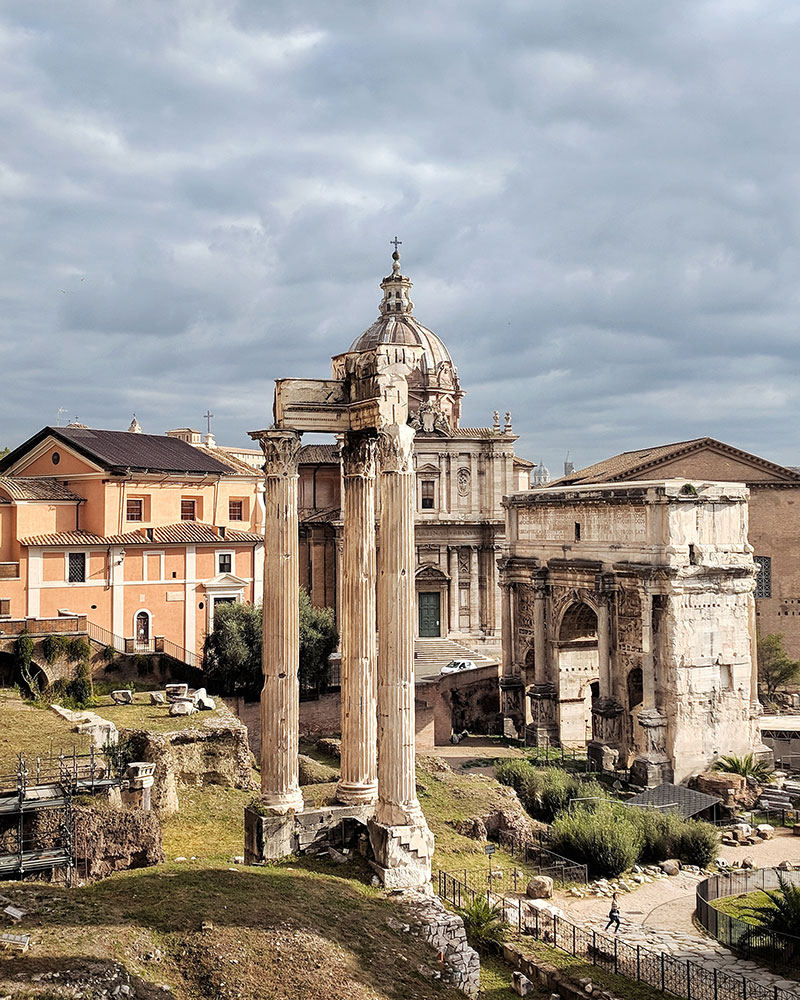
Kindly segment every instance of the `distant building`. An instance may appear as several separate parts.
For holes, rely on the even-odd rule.
[[[260,600],[263,576],[263,514],[260,499],[260,474],[231,456],[191,445],[181,431],[166,436],[143,434],[136,420],[127,431],[99,430],[83,426],[45,427],[0,461],[0,637],[12,621],[56,619],[67,614],[86,615],[96,632],[118,637],[130,652],[166,651],[192,663],[213,623],[215,608],[223,602]]]
[[[679,477],[708,481],[742,482],[749,487],[749,539],[759,571],[755,593],[758,631],[762,634],[783,633],[789,656],[800,659],[800,470],[779,465],[709,437],[641,449],[620,454],[580,470],[573,471],[550,484],[551,488],[598,483],[608,483]]]

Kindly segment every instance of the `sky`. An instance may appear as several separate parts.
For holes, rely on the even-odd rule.
[[[15,446],[44,425],[78,419],[94,427],[126,429],[134,412],[149,434],[180,426],[204,427],[208,409],[218,443],[248,445],[246,431],[270,425],[273,378],[328,376],[330,360],[375,320],[395,234],[402,240],[402,269],[414,282],[415,315],[447,344],[465,390],[462,425],[487,426],[494,409],[511,411],[519,453],[559,473],[567,453],[578,468],[624,450],[709,435],[782,464],[799,465],[800,189],[800,4],[795,0],[494,0],[434,0],[397,3],[235,0],[0,0],[0,445]]]

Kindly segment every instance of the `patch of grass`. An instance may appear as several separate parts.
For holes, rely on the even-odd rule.
[[[506,1000],[515,995],[512,988],[512,977],[513,969],[498,956],[483,956],[481,960],[480,984],[481,988],[481,1000]],[[547,1000],[550,995],[537,987],[527,995],[539,1000]]]
[[[180,716],[174,717],[169,715],[169,705],[151,705],[149,693],[136,690],[133,705],[115,705],[109,695],[97,698],[97,706],[92,710],[115,724],[119,730],[126,729],[142,729],[154,732],[168,732],[200,727],[218,716],[219,710],[196,713],[190,716]]]
[[[50,709],[35,707],[24,702],[15,691],[3,688],[0,692],[0,774],[9,774],[16,769],[18,753],[32,759],[39,756],[57,755],[61,749],[66,754],[71,754],[74,745],[78,753],[88,752],[91,742],[89,737],[71,732],[72,726]]]
[[[772,907],[769,896],[760,889],[752,892],[718,899],[713,901],[712,906],[721,912],[735,918],[754,925],[761,925],[757,915],[753,910],[768,909]]]
[[[530,942],[523,938],[516,942],[519,947],[523,949],[526,955],[538,957],[551,966],[563,971],[574,979],[589,977],[595,986],[608,991],[621,1000],[663,1000],[664,994],[642,983],[634,982],[626,978],[604,970],[580,958],[541,942]]]

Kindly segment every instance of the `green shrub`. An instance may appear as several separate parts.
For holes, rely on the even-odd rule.
[[[82,637],[78,636],[65,640],[65,654],[70,661],[74,663],[88,662],[91,655],[91,647],[88,641]]]
[[[485,955],[490,952],[498,953],[502,945],[504,934],[504,926],[502,910],[498,905],[491,905],[486,896],[476,896],[468,906],[459,908],[458,913],[462,918],[469,943],[481,954]]]
[[[91,679],[88,666],[85,662],[80,662],[76,668],[74,677],[66,686],[66,694],[79,708],[87,707],[93,703],[93,691]]]
[[[116,648],[112,645],[106,645],[100,653],[100,659],[107,664],[111,664],[115,661],[117,653]]]
[[[41,693],[39,678],[32,665],[32,659],[35,646],[34,640],[25,630],[16,639],[14,645],[14,653],[15,661],[23,683],[27,690],[29,695],[34,701],[40,699]]]
[[[736,755],[722,756],[713,764],[712,770],[749,777],[762,784],[772,782],[773,772],[767,763],[763,761],[758,761],[753,753],[740,756]]]
[[[645,863],[655,863],[678,856],[680,838],[685,822],[679,814],[660,812],[654,809],[635,809],[629,809],[629,815],[638,826],[643,839],[643,845],[638,861]]]
[[[564,810],[572,800],[591,798],[607,799],[608,795],[603,786],[593,779],[584,781],[578,776],[558,767],[536,768],[526,761],[517,760],[505,762],[498,767],[496,773],[499,781],[515,789],[527,811],[535,818],[550,822]]]
[[[153,673],[153,662],[151,657],[141,654],[137,654],[132,657],[132,661],[137,671],[137,675],[140,677],[144,677]]]
[[[591,877],[613,877],[631,868],[638,861],[644,842],[643,835],[636,818],[629,815],[625,807],[604,803],[593,809],[581,806],[559,816],[553,823],[551,841],[553,850],[580,863],[587,864]]]
[[[121,736],[116,744],[105,744],[102,748],[102,753],[109,761],[115,775],[121,778],[130,762],[138,759],[138,750],[134,738]]]
[[[65,637],[58,635],[47,635],[42,642],[42,653],[45,661],[48,665],[52,665],[60,658],[64,655],[67,647],[67,641]]]
[[[706,868],[716,858],[719,847],[719,835],[715,827],[710,823],[688,820],[684,822],[680,836],[676,855],[680,861]]]

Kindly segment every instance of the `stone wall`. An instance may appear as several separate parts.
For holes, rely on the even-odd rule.
[[[212,784],[256,790],[257,785],[252,775],[253,761],[246,727],[224,707],[214,717],[193,728],[164,733],[141,731],[124,731],[123,735],[131,737],[135,750],[135,759],[156,764],[151,798],[152,808],[162,816],[179,810],[179,787],[197,787]]]
[[[75,830],[74,849],[79,874],[89,879],[106,877],[114,872],[156,865],[166,860],[162,845],[162,835],[160,822],[155,814],[138,809],[115,810],[108,808],[97,809],[83,806],[76,806],[74,811],[75,817]]]
[[[478,954],[468,943],[463,921],[461,917],[447,910],[439,898],[419,892],[408,892],[405,897],[403,905],[408,918],[408,923],[400,926],[421,939],[441,954],[445,970],[442,975],[443,980],[450,983],[470,997],[477,997],[480,987],[480,962]]]
[[[441,676],[436,682],[418,686],[418,696],[423,697],[433,710],[435,733],[433,744],[423,746],[418,742],[419,750],[448,744],[453,731],[487,732],[487,725],[496,721],[500,710],[498,678],[499,665],[493,664],[460,674]]]

